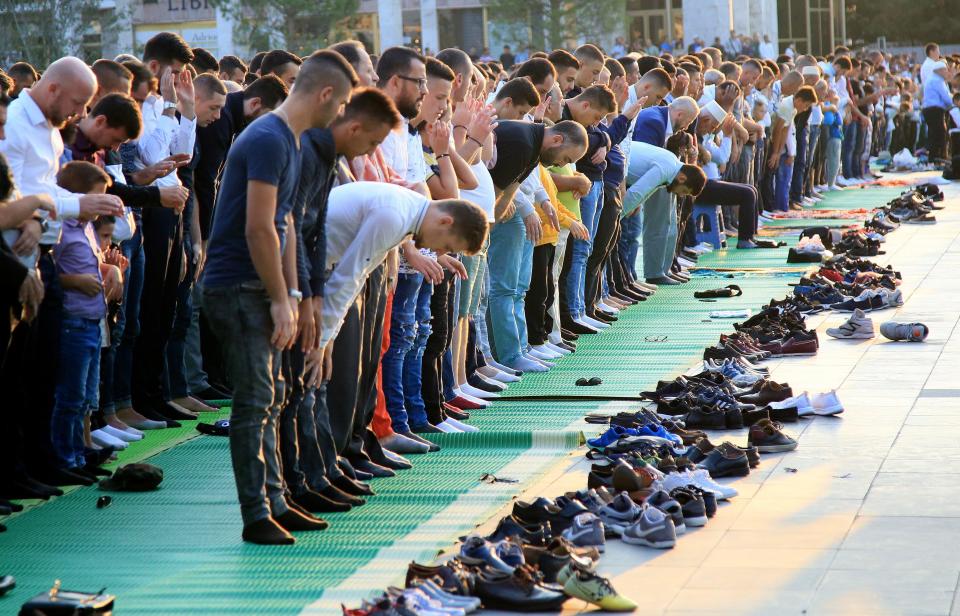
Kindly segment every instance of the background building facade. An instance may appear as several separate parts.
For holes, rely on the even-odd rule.
[[[590,40],[612,50],[617,38],[623,38],[628,48],[634,42],[644,47],[669,41],[685,48],[696,38],[711,46],[717,38],[725,45],[731,32],[777,41],[782,52],[789,44],[799,53],[824,54],[845,40],[845,0],[598,0],[600,10],[615,12],[607,21],[615,26],[585,36],[573,10],[563,18],[561,45],[572,46]],[[393,45],[408,45],[432,52],[455,45],[480,57],[486,48],[496,58],[506,43],[517,53],[538,42],[550,47],[551,36],[536,31],[535,20],[518,19],[517,15],[538,2],[516,3],[516,9],[504,11],[504,0],[356,0],[356,11],[339,22],[338,29],[360,39],[374,53]],[[141,48],[144,42],[157,32],[168,30],[180,33],[191,45],[203,47],[218,56],[230,53],[248,56],[251,50],[237,22],[237,12],[224,10],[224,1],[204,0],[101,0],[101,14],[112,14],[112,24],[85,38],[87,47],[99,46],[105,55]],[[282,32],[271,38],[272,46],[283,46]],[[575,2],[565,2],[562,7],[576,6]]]

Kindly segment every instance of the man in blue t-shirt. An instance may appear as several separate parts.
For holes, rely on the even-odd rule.
[[[230,428],[230,450],[244,525],[243,540],[263,544],[293,544],[294,538],[288,531],[324,529],[327,523],[287,506],[277,447],[277,418],[285,395],[280,369],[279,352],[294,344],[300,293],[296,265],[296,240],[292,212],[301,163],[299,137],[306,129],[326,127],[340,112],[359,80],[351,66],[335,51],[317,51],[303,63],[293,91],[283,104],[247,127],[229,151],[218,194],[204,275],[203,309],[223,349],[234,391]]]

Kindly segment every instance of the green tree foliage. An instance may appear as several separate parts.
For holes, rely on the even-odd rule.
[[[889,43],[914,44],[922,44],[932,41],[943,43],[953,43],[960,42],[960,4],[955,0],[847,0],[847,35],[855,41],[870,42],[884,36]]]
[[[300,55],[306,55],[351,35],[345,21],[356,12],[359,6],[359,0],[213,0],[212,4],[230,13],[236,20],[238,37],[253,50],[269,50],[282,44],[285,49]]]
[[[0,0],[0,57],[5,65],[20,60],[25,60],[41,69],[53,61],[66,55],[78,55],[89,62],[99,58],[98,44],[88,45],[99,41],[99,33],[110,28],[111,24],[102,22],[108,16],[99,12],[100,0]]]
[[[519,40],[520,43],[528,43],[537,49],[550,49],[573,46],[578,40],[595,41],[609,37],[611,33],[621,33],[626,22],[624,0],[531,0],[524,2],[513,0],[490,0],[487,4],[489,20],[510,27],[510,32],[515,35],[518,26],[529,37],[529,41]]]

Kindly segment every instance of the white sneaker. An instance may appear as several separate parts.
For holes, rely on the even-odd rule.
[[[807,391],[801,394],[779,402],[770,402],[769,407],[777,409],[797,407],[798,416],[807,416],[815,414],[812,406]]]
[[[696,469],[694,470],[667,474],[662,481],[664,489],[669,492],[678,487],[684,487],[688,485],[693,485],[699,488],[716,494],[718,499],[725,500],[737,496],[738,492],[735,488],[717,483],[710,475],[706,469]]]
[[[855,309],[850,318],[844,323],[838,327],[834,328],[828,328],[826,331],[827,335],[839,339],[868,339],[874,337],[874,325],[872,320],[860,309]]]
[[[891,291],[884,289],[883,296],[887,303],[887,307],[901,307],[904,303],[902,291],[898,289],[893,291]]]
[[[835,391],[833,391],[815,394],[810,398],[814,414],[824,416],[841,414],[844,409]]]
[[[102,447],[112,447],[118,450],[122,450],[128,448],[128,443],[102,430],[95,430],[91,432],[91,438],[94,443]]]

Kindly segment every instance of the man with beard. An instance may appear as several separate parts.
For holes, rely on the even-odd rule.
[[[410,240],[401,244],[401,261],[392,305],[390,329],[390,344],[382,359],[382,383],[388,412],[392,419],[394,430],[402,433],[437,430],[425,425],[408,426],[405,394],[405,378],[404,366],[407,356],[413,348],[418,335],[417,305],[423,284],[431,285],[442,280],[444,272],[435,259],[420,253]],[[400,174],[412,189],[428,197],[430,193],[425,181],[427,176],[420,133],[409,122],[419,115],[428,87],[426,62],[423,57],[407,48],[396,47],[385,50],[377,64],[378,85],[393,101],[402,117],[401,128],[391,131],[381,146],[387,164]],[[429,328],[429,314],[426,314],[426,327]],[[429,331],[420,331],[428,336]],[[429,303],[429,292],[425,301]]]
[[[280,469],[277,441],[277,419],[284,396],[285,383],[281,374],[280,352],[295,343],[299,298],[296,257],[292,215],[301,162],[300,135],[307,129],[325,127],[340,113],[358,79],[353,69],[338,53],[318,50],[304,62],[291,95],[277,109],[253,122],[232,146],[224,172],[212,228],[203,291],[203,307],[214,332],[224,348],[228,373],[235,387],[230,428],[230,449],[244,525],[243,540],[263,544],[294,544],[294,538],[288,531],[323,530],[328,524],[288,506]]]
[[[515,200],[521,182],[541,164],[561,166],[581,160],[587,149],[587,133],[583,126],[573,121],[562,121],[547,129],[543,124],[520,121],[501,121],[494,131],[496,150],[496,164],[491,170],[497,200],[495,206],[496,223],[491,231],[490,248],[488,259],[490,274],[489,306],[498,363],[520,371],[544,371],[548,368],[543,364],[529,359],[523,354],[528,338],[526,329],[524,295],[521,291],[521,272],[531,272],[532,243],[526,239],[527,229],[524,219],[531,214],[537,216],[529,201]]]

